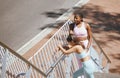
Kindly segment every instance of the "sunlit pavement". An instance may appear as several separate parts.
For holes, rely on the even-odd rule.
[[[112,62],[110,66],[110,72],[115,73],[116,73],[120,74],[120,47],[119,49],[120,45],[120,17],[119,19],[120,15],[120,11],[118,7],[119,7],[120,3],[120,1],[118,0],[99,0],[101,1],[97,0],[90,0],[88,3],[88,4],[83,7],[82,6],[81,12],[82,12],[86,15],[84,15],[86,19],[84,20],[89,21],[89,22],[92,27],[93,34],[95,38],[96,38],[100,45],[110,58]]]

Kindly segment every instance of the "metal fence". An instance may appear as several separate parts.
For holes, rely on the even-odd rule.
[[[1,42],[0,43],[0,59],[1,61],[0,62],[1,66],[0,71],[1,69],[1,73],[0,77],[3,78],[31,78],[32,74],[31,76],[31,72],[36,71],[38,75],[39,74],[43,74],[41,75],[46,76],[42,71],[37,68],[31,63],[25,59],[17,53]]]
[[[111,61],[109,57],[106,53],[105,51],[104,53],[104,51],[98,43],[96,39],[94,37],[93,35],[93,42],[92,47],[94,48],[90,48],[96,50],[98,57],[94,58],[93,56],[93,61],[95,62],[97,66],[101,73],[102,72],[105,73],[103,72],[108,73],[109,73],[109,69]],[[93,50],[92,49],[92,51],[93,51]]]
[[[1,43],[0,52],[0,57],[2,60],[2,78],[21,78],[72,78],[72,73],[78,69],[79,69],[78,63],[76,57],[74,53],[69,55],[63,55],[62,52],[56,50],[58,44],[65,44],[67,43],[66,38],[68,36],[69,32],[68,33],[69,27],[69,23],[71,23],[71,21],[69,19],[51,38],[32,56],[32,57],[28,59],[28,61],[18,54],[8,47]],[[109,58],[102,49],[97,43],[93,36],[94,44],[92,45],[96,45],[98,48],[91,47],[92,51],[94,50],[101,54],[97,57],[92,56],[94,54],[91,54],[91,56],[94,62],[96,66],[96,68],[100,69],[103,73],[104,69],[106,73],[106,71],[108,71],[109,66],[108,66],[111,62]],[[106,60],[106,64],[104,61],[102,60]],[[104,58],[104,59],[102,58],[103,56]],[[83,77],[84,78],[83,75],[81,78]],[[98,53],[97,55],[99,55]],[[99,57],[101,58],[98,58]]]
[[[68,56],[66,55],[67,56],[63,55],[62,57],[62,52],[58,51],[55,50],[58,48],[58,44],[65,44],[67,43],[66,38],[67,37],[69,33],[68,32],[69,27],[68,26],[70,22],[69,19],[53,36],[42,46],[43,47],[39,49],[29,60],[31,62],[37,66],[35,67],[38,67],[48,75],[48,78],[66,78],[70,77],[68,78],[72,77],[72,73],[78,69],[79,67],[77,63],[77,60],[74,54],[72,54]],[[58,59],[60,60],[58,64],[57,62],[57,65],[53,65],[58,61]],[[36,76],[36,78],[39,78],[39,76]]]

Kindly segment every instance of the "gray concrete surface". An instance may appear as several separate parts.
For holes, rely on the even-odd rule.
[[[93,75],[95,75],[95,78],[120,78],[120,75],[111,73],[101,73],[97,72]]]
[[[4,42],[6,44],[12,48],[12,49],[17,50],[34,37],[38,34],[45,28],[49,26],[50,24],[54,23],[57,18],[65,12],[79,1],[80,0],[0,0],[0,41]]]

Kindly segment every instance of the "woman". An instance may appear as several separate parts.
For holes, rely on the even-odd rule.
[[[79,40],[80,44],[81,42],[87,50],[88,51],[90,47],[92,42],[92,38],[91,29],[89,25],[90,24],[85,23],[83,20],[83,15],[80,13],[75,12],[74,15],[74,22],[71,24],[70,24],[69,28],[70,26],[69,34],[74,37],[78,40]]]
[[[84,74],[87,78],[94,78],[94,75],[93,74],[95,70],[93,61],[92,61],[88,52],[89,51],[85,51],[87,50],[83,48],[85,47],[83,47],[79,44],[78,43],[76,40],[72,39],[72,38],[70,35],[67,39],[67,40],[69,44],[67,50],[62,47],[64,46],[60,45],[58,46],[61,51],[65,54],[69,54],[75,52],[77,56],[82,63],[83,67],[82,65],[82,68],[77,71],[73,74],[73,78],[78,78],[76,77],[80,76]]]

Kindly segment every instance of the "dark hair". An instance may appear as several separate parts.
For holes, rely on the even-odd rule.
[[[77,15],[82,18],[81,21],[83,21],[83,14],[77,11],[76,11],[72,14]]]
[[[72,35],[68,35],[67,39],[65,39],[69,42],[73,42],[72,41],[77,45],[81,45],[84,49],[86,47],[82,44],[80,44],[78,39],[77,38],[73,38]]]
[[[76,44],[78,44],[78,41],[76,37],[75,39],[72,35],[68,35],[67,39],[65,39],[69,42],[73,42],[72,41]]]
[[[69,42],[73,41],[73,39],[71,35],[68,35],[67,39],[65,39]]]

